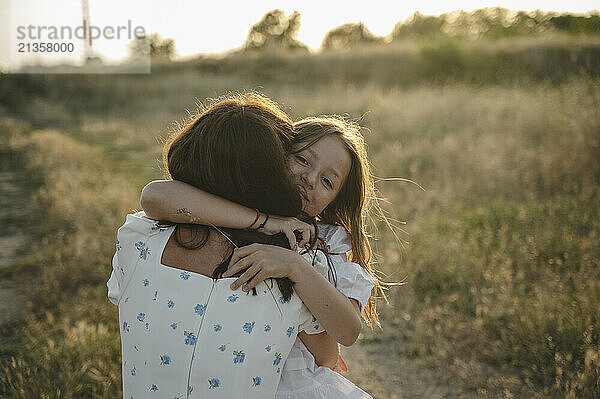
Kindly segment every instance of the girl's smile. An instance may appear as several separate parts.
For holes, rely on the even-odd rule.
[[[288,162],[294,181],[297,185],[303,202],[303,211],[310,216],[318,215],[333,201],[343,185],[351,167],[351,158],[343,143],[337,137],[330,135],[324,137],[309,147],[297,153],[290,155]]]

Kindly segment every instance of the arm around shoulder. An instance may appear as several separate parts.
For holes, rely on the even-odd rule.
[[[148,183],[142,190],[140,201],[142,208],[151,219],[162,220],[178,223],[188,223],[208,225],[212,224],[217,226],[238,229],[247,227],[256,217],[256,211],[199,189],[183,182],[174,180],[158,180]]]

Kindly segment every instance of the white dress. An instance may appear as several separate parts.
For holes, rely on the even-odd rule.
[[[246,294],[240,290],[232,291],[229,286],[235,277],[215,280],[204,275],[162,265],[159,259],[175,227],[162,228],[142,212],[128,216],[125,223],[118,231],[116,252],[113,258],[113,272],[107,284],[109,299],[119,307],[119,322],[122,345],[123,398],[273,398],[287,357],[299,331],[311,333],[321,332],[320,327],[313,324],[311,315],[294,292],[290,301],[285,302],[277,286],[268,280],[257,286],[258,295]]]
[[[373,399],[370,395],[339,374],[326,367],[320,367],[315,364],[315,360],[301,340],[297,338],[285,363],[275,399]],[[330,257],[336,272],[337,280],[336,288],[347,297],[355,299],[361,304],[361,313],[369,299],[374,283],[373,279],[360,265],[346,261],[346,254],[351,248],[351,240],[349,235],[342,226],[333,226],[319,223],[319,236],[327,244]],[[318,252],[312,256],[316,256],[315,268],[331,280],[331,276],[327,271],[325,255]],[[315,327],[319,322],[315,320]]]

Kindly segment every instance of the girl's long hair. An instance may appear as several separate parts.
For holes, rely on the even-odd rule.
[[[350,234],[352,247],[348,260],[358,264],[372,276],[375,282],[375,286],[363,312],[363,318],[370,324],[374,322],[379,325],[376,309],[378,296],[385,298],[384,286],[397,284],[384,282],[379,276],[380,272],[375,267],[373,259],[373,253],[369,240],[371,234],[367,228],[367,219],[373,212],[385,217],[378,203],[373,178],[367,156],[366,146],[358,124],[336,116],[323,116],[302,119],[294,124],[295,132],[292,154],[301,152],[326,136],[332,135],[338,138],[345,147],[351,157],[351,165],[349,173],[336,197],[317,217],[321,222],[333,225],[343,226]]]

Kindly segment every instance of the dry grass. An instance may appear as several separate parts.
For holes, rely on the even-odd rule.
[[[596,397],[600,391],[600,201],[600,91],[597,79],[578,78],[556,85],[533,83],[523,86],[472,86],[461,84],[409,88],[383,88],[372,83],[328,84],[315,88],[276,84],[265,85],[261,90],[283,103],[295,118],[322,113],[345,113],[362,119],[375,171],[380,176],[401,176],[415,180],[426,188],[426,193],[409,184],[386,182],[379,187],[391,203],[385,208],[408,223],[410,245],[403,254],[385,228],[378,243],[382,269],[396,280],[408,275],[408,286],[391,290],[392,307],[382,306],[383,332],[365,335],[362,345],[376,345],[374,350],[400,363],[421,359],[445,369],[439,380],[455,385],[454,396],[509,397]],[[148,179],[161,177],[156,162],[160,148],[155,136],[167,134],[170,122],[185,117],[184,108],[193,109],[195,101],[237,88],[257,89],[255,81],[212,79],[186,68],[185,73],[165,72],[147,77],[101,77],[93,82],[81,77],[69,77],[72,87],[64,89],[60,78],[39,76],[47,91],[38,96],[36,112],[25,109],[19,114],[36,125],[56,127],[40,129],[4,118],[0,130],[13,151],[26,154],[26,168],[44,183],[34,199],[36,212],[32,219],[41,229],[39,240],[31,244],[28,256],[14,266],[14,277],[22,281],[34,316],[20,325],[4,327],[5,333],[21,336],[22,350],[6,354],[1,359],[0,393],[8,397],[117,397],[120,392],[119,341],[115,309],[106,301],[104,281],[108,278],[116,228],[123,222],[125,212],[137,206],[138,191]],[[80,92],[91,98],[88,104],[76,104],[66,95]]]

